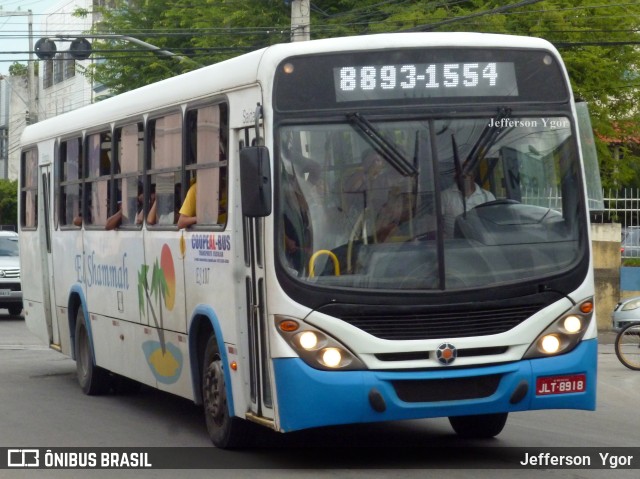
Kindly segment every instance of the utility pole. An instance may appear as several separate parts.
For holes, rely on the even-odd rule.
[[[36,95],[37,95],[36,91],[35,75],[33,53],[33,20],[32,11],[28,10],[27,12],[21,11],[0,11],[0,17],[5,16],[28,16],[28,31],[29,49],[28,72],[28,95],[29,93],[28,103],[30,123],[35,123],[37,120]]]
[[[29,48],[28,71],[29,107],[29,123],[36,123],[38,119],[36,103],[37,90],[35,82],[35,73],[33,53],[33,22],[32,11],[28,10],[28,35]]]
[[[291,42],[300,41],[306,41],[310,40],[310,0],[291,0]]]

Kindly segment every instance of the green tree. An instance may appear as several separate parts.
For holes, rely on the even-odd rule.
[[[401,31],[471,31],[535,36],[545,38],[557,45],[565,60],[575,94],[589,103],[593,127],[602,138],[621,138],[637,130],[640,117],[634,106],[640,102],[640,93],[637,68],[640,63],[640,51],[633,42],[639,41],[640,2],[595,2],[591,0],[512,1],[510,5],[501,0],[436,1],[430,0],[319,0],[312,3],[311,38],[318,38]],[[102,9],[103,21],[94,27],[94,33],[130,35],[162,48],[193,59],[197,64],[159,56],[126,42],[112,40],[94,41],[95,54],[106,60],[94,63],[86,72],[92,79],[103,84],[116,94],[208,64],[275,43],[290,41],[290,7],[282,0],[200,0],[115,0],[116,8]],[[605,140],[599,139],[598,146],[603,182],[608,187],[627,184],[636,176],[634,165],[640,162],[633,150],[626,150],[622,161],[615,161],[609,152]]]
[[[27,65],[15,62],[13,64],[9,66],[9,72],[10,76],[27,76],[28,72],[28,68]]]
[[[288,38],[288,25],[286,35],[275,33],[269,25],[278,25],[278,32],[289,22],[289,11],[282,0],[248,0],[240,2],[229,2],[222,0],[208,0],[196,3],[191,0],[116,0],[114,8],[98,8],[104,20],[94,26],[91,33],[101,35],[110,34],[130,36],[192,60],[183,61],[175,57],[163,56],[125,40],[106,39],[93,42],[93,50],[107,61],[93,63],[84,72],[91,80],[104,84],[114,95],[244,53]],[[87,11],[77,10],[76,15],[88,15]]]
[[[11,65],[10,65],[8,70],[10,76],[28,76],[28,66],[21,63],[15,62]],[[34,74],[38,76],[38,62],[34,62]]]
[[[635,177],[640,158],[632,149],[624,149],[623,161],[615,161],[609,150],[606,139],[631,137],[638,129],[640,114],[635,107],[640,101],[640,86],[637,69],[640,64],[640,50],[634,42],[640,41],[638,30],[640,23],[640,2],[594,2],[590,0],[547,0],[497,13],[498,9],[505,7],[505,2],[494,0],[473,0],[458,2],[435,2],[427,1],[385,2],[344,0],[341,4],[354,10],[337,18],[342,25],[356,25],[360,33],[376,33],[388,31],[469,31],[533,36],[547,39],[558,47],[565,61],[575,96],[589,103],[593,127],[598,135],[596,139],[603,182],[606,188],[629,184]],[[325,23],[332,23],[336,19],[328,18]]]
[[[17,197],[18,185],[17,181],[13,180],[0,179],[0,224],[17,226],[17,203],[18,205]]]

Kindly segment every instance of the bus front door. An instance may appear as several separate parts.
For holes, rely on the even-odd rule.
[[[243,232],[244,242],[247,324],[249,346],[250,368],[250,379],[251,419],[260,422],[272,423],[274,418],[274,411],[267,323],[266,296],[266,289],[264,263],[265,246],[264,219],[243,217]],[[256,143],[255,136],[255,128],[246,128],[238,131],[238,140],[240,149]]]
[[[61,349],[60,336],[55,305],[55,284],[53,272],[54,270],[52,252],[52,194],[52,184],[51,163],[42,164],[42,162],[39,167],[40,176],[38,198],[39,198],[38,213],[43,220],[39,227],[40,236],[39,234],[40,251],[44,252],[42,260],[42,280],[45,286],[43,290],[44,295],[43,300],[43,304],[49,338],[50,346],[55,349]]]

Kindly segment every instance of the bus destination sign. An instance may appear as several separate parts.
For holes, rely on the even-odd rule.
[[[416,63],[373,65],[354,65],[333,68],[335,96],[336,102],[357,101],[368,101],[402,99],[469,97],[518,97],[518,88],[514,64],[510,62],[451,62],[447,63]]]

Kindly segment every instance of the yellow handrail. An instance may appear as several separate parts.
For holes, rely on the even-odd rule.
[[[315,277],[314,267],[314,263],[318,256],[323,255],[328,255],[332,259],[334,267],[335,276],[340,276],[340,268],[338,259],[336,255],[332,251],[326,250],[317,250],[311,257],[309,261],[309,277]]]

